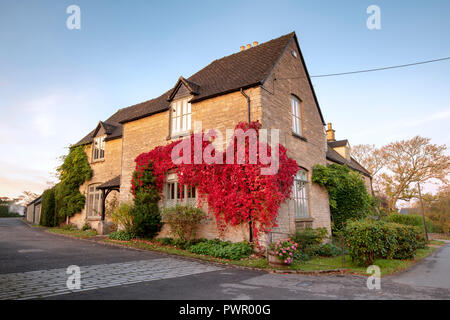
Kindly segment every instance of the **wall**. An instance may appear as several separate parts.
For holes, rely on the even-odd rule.
[[[169,111],[165,111],[148,117],[124,124],[123,129],[123,148],[120,199],[121,202],[132,200],[131,187],[131,181],[132,173],[135,168],[135,159],[139,154],[149,151],[157,146],[170,143],[174,140],[168,140],[169,128]],[[205,131],[213,128],[222,131],[225,141],[226,129],[233,129],[239,121],[247,121],[247,99],[239,92],[234,92],[229,94],[216,97],[198,102],[191,105],[192,128],[194,129],[194,121],[201,121],[204,132]],[[251,116],[252,120],[261,120],[261,99],[260,88],[252,88],[244,91],[251,99]],[[199,231],[199,236],[207,238],[216,238],[218,234],[214,218],[210,218],[207,222],[203,224]],[[228,240],[241,241],[247,235],[247,231],[242,231],[241,228],[234,228],[227,233]],[[166,235],[168,230],[164,229],[160,236]]]
[[[87,196],[87,187],[92,184],[103,183],[121,174],[122,143],[122,139],[119,138],[105,142],[105,156],[103,160],[92,161],[92,144],[85,146],[85,151],[87,155],[93,174],[92,178],[81,186],[80,187],[80,192],[86,196]],[[86,219],[86,204],[85,207],[80,213],[76,214],[70,218],[70,222],[76,225],[80,228],[87,222],[91,225],[92,228],[97,229],[98,222],[101,220],[101,217],[91,218]],[[118,199],[118,193],[114,191],[107,196],[107,206],[115,194]],[[109,220],[108,216],[106,220]],[[86,199],[87,204],[87,197]]]
[[[315,228],[324,227],[331,231],[330,224],[330,215],[328,195],[326,189],[311,183],[312,167],[317,164],[326,165],[326,138],[323,125],[303,66],[294,40],[292,39],[273,71],[264,84],[265,90],[262,90],[262,123],[264,128],[276,128],[280,130],[280,141],[288,150],[288,156],[296,160],[298,164],[308,171],[309,191],[309,205],[311,217],[307,219],[294,219],[292,200],[282,206],[278,220],[279,227],[273,230],[272,239],[276,239],[287,236],[295,231],[297,227],[311,226]],[[291,97],[292,93],[302,101],[303,136],[306,140],[300,138],[292,134]],[[297,58],[293,57],[291,53],[292,49],[297,52]]]

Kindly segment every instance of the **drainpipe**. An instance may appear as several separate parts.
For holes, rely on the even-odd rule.
[[[249,124],[250,122],[250,97],[244,93],[243,88],[241,88],[240,91],[243,96],[247,99],[247,103],[248,119],[247,118]]]
[[[242,89],[241,87],[240,92],[247,100],[247,112],[248,114],[247,121],[249,124],[251,120],[250,113],[250,97],[244,93],[243,87]],[[250,212],[249,231],[249,242],[252,243],[253,241],[253,230],[251,216],[251,212]]]

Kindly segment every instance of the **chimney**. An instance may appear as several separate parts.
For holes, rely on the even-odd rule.
[[[332,142],[336,141],[335,138],[335,130],[332,129],[332,123],[329,123],[327,124],[328,128],[326,131],[327,139],[327,141]]]
[[[247,49],[251,48],[251,44],[247,44],[246,46],[246,50]]]
[[[256,41],[253,42],[253,47],[257,46],[258,44],[258,42]]]
[[[245,46],[240,46],[240,51],[244,51],[245,50]]]

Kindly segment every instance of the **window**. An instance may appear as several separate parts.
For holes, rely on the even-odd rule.
[[[304,170],[300,170],[297,174],[294,180],[293,194],[294,204],[294,218],[309,218],[308,195],[308,189],[307,185],[308,183],[307,176],[307,172]]]
[[[179,203],[195,205],[196,199],[196,188],[191,186],[184,186],[180,189],[177,179],[176,174],[169,174],[165,186],[165,206],[170,207],[174,206]]]
[[[190,99],[183,99],[185,100],[180,100],[173,102],[172,107],[172,135],[182,134],[191,130],[191,104],[187,101]]]
[[[99,216],[101,212],[102,198],[102,194],[101,190],[97,188],[100,185],[98,184],[94,185],[90,185],[88,188],[87,205],[87,217],[90,218],[95,217],[99,217]]]
[[[291,96],[292,119],[292,129],[294,133],[300,136],[303,136],[302,115],[301,117],[301,101],[297,98],[295,96]]]
[[[104,159],[105,151],[105,136],[101,136],[103,137],[96,137],[94,138],[93,149],[93,158],[94,162],[96,160]]]

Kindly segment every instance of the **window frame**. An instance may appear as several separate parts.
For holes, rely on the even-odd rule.
[[[92,162],[104,160],[105,158],[105,140],[106,136],[104,135],[95,137],[94,136],[94,140],[92,144]],[[97,152],[97,156],[96,155]]]
[[[304,136],[303,132],[304,128],[303,123],[303,103],[301,99],[296,96],[292,94],[291,93],[290,99],[291,97],[291,108],[292,124],[291,129],[292,127],[292,132],[296,135],[302,137]]]
[[[171,137],[181,136],[191,132],[192,124],[192,107],[190,101],[190,97],[176,100],[171,103],[171,109],[170,107],[171,115]]]
[[[174,206],[178,204],[195,206],[197,201],[198,193],[196,186],[189,186],[185,185],[180,193],[177,175],[173,173],[167,175],[166,180],[164,184],[164,207],[170,207]],[[189,196],[193,194],[194,197]],[[182,196],[182,201],[180,200]]]
[[[297,221],[297,219],[306,219],[311,218],[310,212],[309,199],[310,194],[309,189],[308,172],[302,168],[297,174],[294,179],[293,192],[292,196],[294,205],[294,217]],[[303,188],[299,189],[300,185]]]
[[[100,218],[101,209],[102,203],[102,190],[97,188],[102,183],[96,183],[88,186],[87,190],[86,213],[86,217],[87,219],[91,219]],[[95,199],[98,194],[98,200],[97,198],[98,203],[96,203],[96,199]],[[98,212],[92,212],[93,209]],[[93,188],[93,191],[91,191],[91,188]],[[91,195],[92,197],[92,202],[91,199]]]

